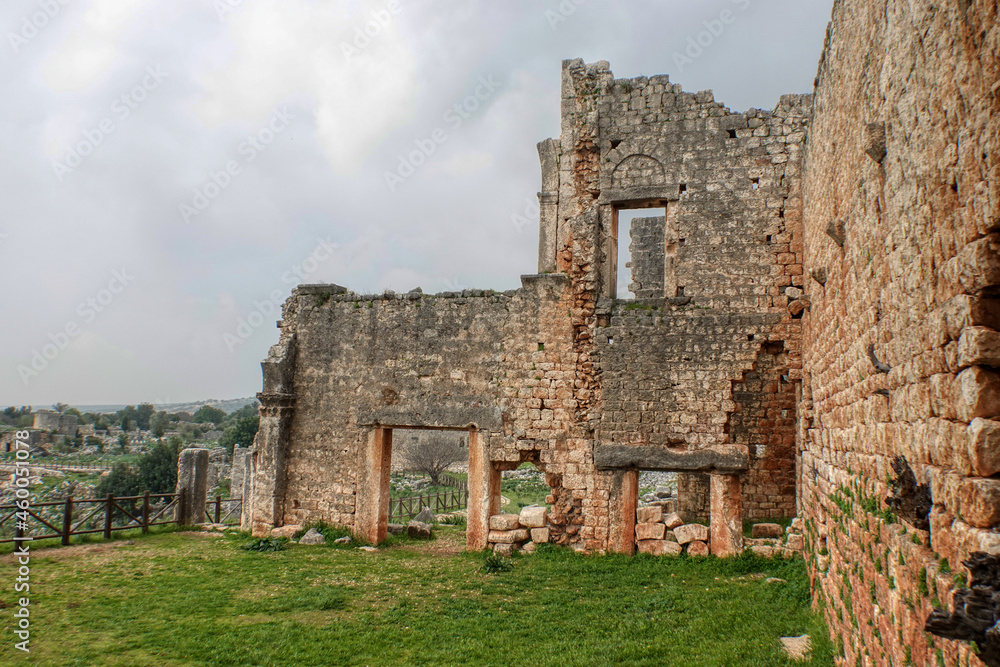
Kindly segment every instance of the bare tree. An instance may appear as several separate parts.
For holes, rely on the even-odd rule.
[[[455,433],[445,432],[426,432],[402,444],[401,452],[405,465],[410,469],[422,472],[428,475],[434,485],[439,484],[440,475],[451,465],[467,458],[467,450],[464,444],[464,438]]]

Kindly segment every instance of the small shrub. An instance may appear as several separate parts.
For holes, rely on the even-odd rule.
[[[266,537],[256,539],[243,545],[242,549],[250,551],[267,552],[271,552],[283,550],[287,547],[288,542],[287,538],[282,538]]]
[[[509,571],[513,569],[513,562],[508,558],[494,552],[490,552],[485,555],[483,563],[483,570],[489,574],[496,574]]]
[[[465,526],[467,523],[467,519],[465,516],[457,515],[450,515],[442,518],[439,523],[444,525],[461,526]]]

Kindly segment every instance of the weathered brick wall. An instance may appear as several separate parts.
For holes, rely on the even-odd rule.
[[[794,388],[801,367],[799,319],[802,284],[801,185],[803,150],[811,96],[784,95],[774,111],[733,112],[713,99],[711,91],[688,93],[664,76],[614,79],[604,62],[585,66],[569,63],[575,98],[589,113],[570,117],[596,135],[599,235],[599,289],[606,297],[615,281],[613,231],[615,210],[649,206],[665,215],[632,220],[629,266],[638,303],[607,302],[598,306],[599,325],[594,334],[600,389],[597,439],[603,442],[698,448],[732,442],[730,421],[743,404],[734,401],[733,388],[749,372],[761,380],[741,387],[748,412],[740,418],[746,423],[739,443],[749,445],[754,455],[744,491],[746,516],[756,519],[795,514]],[[681,474],[681,504],[689,518],[707,518],[707,496]],[[762,348],[770,342],[784,345],[784,364],[758,363]],[[770,393],[782,381],[788,391]]]
[[[1000,180],[998,174],[1000,42],[995,1],[955,0],[873,3],[843,0],[836,3],[818,75],[806,166],[805,197],[805,261],[811,306],[804,318],[804,380],[800,430],[802,453],[800,488],[816,594],[834,636],[845,637],[843,665],[981,665],[965,643],[940,640],[923,632],[923,623],[935,604],[949,605],[962,560],[972,551],[1000,549],[1000,481],[991,478],[1000,471],[1000,348],[998,344],[1000,269]],[[916,529],[914,516],[893,517],[883,501],[895,456],[905,457],[920,483],[928,483],[933,503],[928,530]],[[879,372],[868,354],[869,345],[888,372]],[[884,150],[878,139],[884,126]]]

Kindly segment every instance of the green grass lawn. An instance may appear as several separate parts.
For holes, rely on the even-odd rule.
[[[782,654],[777,637],[810,633],[814,643],[812,665],[833,665],[825,629],[808,604],[808,584],[802,559],[769,561],[747,556],[732,560],[579,555],[554,547],[514,559],[512,572],[485,574],[482,553],[462,553],[463,531],[442,526],[432,542],[398,541],[374,554],[342,547],[292,545],[285,551],[264,553],[241,550],[246,536],[211,537],[182,532],[36,552],[31,560],[32,652],[26,656],[14,650],[11,613],[1,615],[7,640],[0,650],[0,664],[144,666],[232,665],[607,665],[750,666],[793,665]],[[0,607],[14,608],[13,584],[0,587]],[[0,569],[13,582],[15,568],[9,555],[0,557]],[[786,582],[766,583],[761,575],[781,577]]]

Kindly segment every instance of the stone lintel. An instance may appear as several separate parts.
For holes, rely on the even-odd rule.
[[[502,414],[499,408],[487,407],[448,406],[434,405],[422,405],[409,409],[402,409],[391,407],[376,408],[372,407],[359,409],[357,422],[359,426],[392,428],[475,429],[501,432],[503,425]]]
[[[596,468],[605,470],[617,468],[690,472],[714,472],[726,474],[745,472],[749,466],[748,450],[745,446],[733,445],[725,445],[696,450],[681,450],[645,445],[623,445],[599,444],[594,446],[594,461]]]

